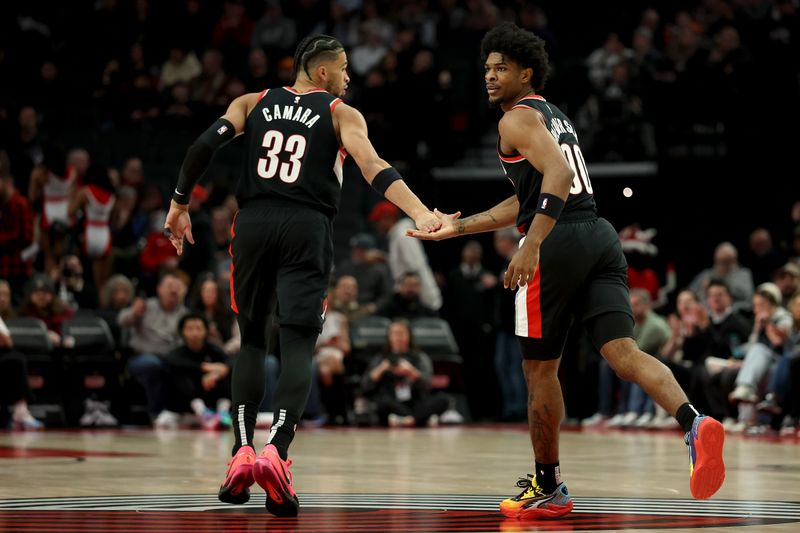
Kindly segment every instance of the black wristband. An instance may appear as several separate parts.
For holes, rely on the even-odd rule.
[[[537,208],[535,212],[537,214],[541,213],[557,220],[559,217],[565,205],[565,201],[555,195],[548,193],[541,193],[538,200]]]
[[[381,171],[376,175],[371,184],[374,189],[382,195],[385,195],[386,191],[392,183],[398,180],[402,180],[402,177],[398,171],[392,166]]]

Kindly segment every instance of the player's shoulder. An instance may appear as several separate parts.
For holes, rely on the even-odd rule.
[[[540,111],[534,108],[526,106],[514,106],[513,108],[505,112],[501,118],[498,125],[501,135],[510,133],[515,130],[527,128],[537,124],[544,124],[544,116]]]
[[[336,99],[331,101],[331,111],[334,117],[338,121],[364,121],[364,117],[360,111],[354,107],[346,103],[337,97]]]

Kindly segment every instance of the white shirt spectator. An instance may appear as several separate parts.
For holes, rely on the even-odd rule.
[[[429,264],[422,244],[419,240],[406,236],[406,230],[415,228],[414,222],[408,218],[402,218],[388,231],[389,250],[388,259],[391,272],[395,282],[399,281],[400,277],[407,272],[414,272],[418,274],[421,284],[421,294],[420,299],[423,304],[435,310],[439,310],[442,305],[442,296]]]

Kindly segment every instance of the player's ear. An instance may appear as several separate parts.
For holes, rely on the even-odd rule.
[[[521,75],[521,80],[523,83],[527,83],[531,82],[533,73],[533,70],[530,68],[526,68],[522,70]]]
[[[324,64],[320,64],[317,68],[317,73],[319,77],[319,79],[323,81],[327,81],[328,77],[328,75],[327,66]]]

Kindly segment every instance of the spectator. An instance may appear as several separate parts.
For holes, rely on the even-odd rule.
[[[462,368],[465,389],[473,418],[482,419],[496,415],[496,406],[486,397],[495,398],[497,393],[491,390],[494,383],[486,383],[486,376],[491,374],[493,368],[490,344],[491,322],[493,317],[494,289],[497,284],[497,278],[482,266],[483,249],[479,242],[472,240],[466,242],[462,249],[461,262],[457,268],[447,274],[443,311],[450,324],[464,362]]]
[[[62,256],[59,268],[55,270],[55,275],[57,287],[57,294],[62,301],[73,309],[96,309],[98,305],[98,296],[93,284],[87,284],[84,275],[83,266],[78,256],[73,254]]]
[[[247,92],[260,92],[267,88],[275,85],[274,78],[269,74],[268,61],[267,56],[262,48],[253,48],[248,55],[248,69],[247,74],[242,78]]]
[[[251,46],[254,24],[247,16],[242,0],[225,0],[222,15],[213,28],[211,38],[212,46],[218,50],[233,63],[233,71],[238,73],[243,65],[243,60]]]
[[[783,419],[782,432],[794,433],[797,427],[797,419],[791,414],[791,404],[789,400],[793,386],[791,368],[794,360],[800,357],[800,291],[790,298],[787,306],[793,321],[791,329],[783,347],[781,356],[770,378],[764,401],[757,406],[758,410],[780,416],[784,411],[789,414]],[[791,431],[783,430],[788,427]]]
[[[361,44],[355,46],[349,55],[349,59],[351,67],[354,73],[361,77],[365,76],[369,70],[379,64],[388,50],[381,38],[380,29],[371,23],[368,22],[363,24],[361,30],[363,37]]]
[[[163,411],[159,416],[162,427],[177,427],[177,413],[193,412],[205,429],[229,428],[231,424],[230,410],[231,402],[230,366],[228,357],[218,346],[210,342],[208,336],[209,331],[208,324],[204,317],[198,314],[186,314],[180,320],[178,327],[183,344],[169,352],[164,359],[170,385],[167,395],[167,411]]]
[[[152,288],[152,281],[163,268],[177,268],[179,263],[179,258],[176,251],[163,231],[165,216],[163,213],[153,213],[150,218],[150,230],[139,256],[140,274],[139,278],[143,281],[146,287]]]
[[[170,48],[167,59],[161,69],[159,84],[161,89],[170,88],[176,84],[180,83],[187,84],[201,74],[202,70],[201,64],[194,52],[187,50],[185,46],[177,44]]]
[[[182,82],[177,82],[170,89],[170,98],[165,102],[163,113],[165,129],[172,131],[181,131],[193,128],[195,115],[194,106],[190,101],[189,94],[189,88],[187,84]]]
[[[0,319],[7,320],[16,316],[16,314],[12,306],[11,293],[11,287],[7,280],[0,279]]]
[[[279,0],[266,0],[262,17],[256,24],[252,35],[251,48],[275,53],[290,53],[292,48],[297,43],[297,30],[295,22],[291,18],[285,17]]]
[[[347,414],[346,393],[344,379],[345,368],[344,363],[345,357],[349,355],[351,349],[348,320],[344,314],[336,311],[328,311],[326,315],[322,330],[317,340],[315,349],[314,360],[318,376],[318,384],[320,399],[325,408],[329,421],[337,425],[347,424]]]
[[[784,365],[788,366],[788,371],[772,384],[776,394],[773,400],[778,402],[785,417],[781,426],[781,435],[800,435],[800,293],[793,295],[790,304],[791,311],[794,321],[793,328],[786,345],[782,361]],[[786,387],[785,394],[781,395],[781,391],[777,389],[776,385]]]
[[[209,191],[201,185],[196,185],[190,194],[189,209],[192,222],[192,234],[195,241],[194,245],[185,248],[179,262],[179,268],[188,274],[191,279],[196,279],[201,273],[213,271],[215,267],[215,244],[211,218],[204,206],[209,197]]]
[[[613,68],[617,65],[624,63],[632,59],[633,53],[630,49],[626,48],[619,38],[618,34],[611,32],[607,37],[603,46],[597,49],[590,54],[586,61],[589,79],[596,90],[602,90],[611,78]]]
[[[772,281],[773,276],[778,268],[784,263],[785,257],[775,247],[771,236],[768,230],[764,228],[757,228],[750,233],[749,240],[749,248],[747,257],[745,262],[749,267],[752,273],[753,279],[753,283],[757,285],[768,281]],[[790,292],[787,296],[791,296]]]
[[[388,304],[393,295],[393,283],[390,271],[384,262],[385,256],[376,249],[375,237],[366,233],[359,233],[350,239],[351,253],[351,258],[339,265],[336,271],[338,276],[353,276],[357,282],[359,303],[365,306],[370,313],[374,313],[378,309]]]
[[[20,110],[18,116],[18,132],[11,141],[9,149],[10,165],[10,173],[16,177],[15,185],[19,190],[28,191],[28,179],[34,167],[43,163],[44,159],[44,143],[39,128],[39,122],[40,118],[35,108],[31,106],[23,106]]]
[[[202,73],[191,83],[191,100],[206,107],[208,115],[216,115],[223,111],[227,103],[225,91],[229,79],[222,65],[223,57],[219,50],[209,49],[202,56]]]
[[[99,304],[99,309],[94,313],[107,323],[112,334],[116,346],[120,347],[122,338],[120,326],[118,320],[120,312],[130,306],[134,298],[134,287],[130,280],[125,276],[121,274],[114,274],[104,285],[100,293]]]
[[[9,331],[2,317],[0,317],[0,408],[4,412],[7,407],[11,407],[11,429],[26,430],[36,430],[44,428],[42,422],[33,417],[29,410],[27,401],[29,393],[25,360],[24,356],[13,349],[13,341]]]
[[[230,258],[229,248],[231,240],[231,230],[230,230],[232,219],[230,209],[225,205],[212,209],[211,218],[211,226],[215,250],[215,267],[214,272],[219,273],[230,270],[231,256]]]
[[[76,174],[78,183],[82,183],[91,164],[91,157],[88,151],[82,148],[73,148],[68,152],[66,161],[67,165],[67,172],[73,170]]]
[[[233,336],[235,318],[232,311],[223,298],[222,289],[212,273],[206,273],[196,278],[195,287],[191,301],[191,308],[193,312],[203,317],[206,323],[208,341],[220,347],[226,347]]]
[[[773,280],[775,284],[779,289],[781,293],[783,301],[788,303],[793,296],[800,288],[800,265],[790,262],[788,262],[776,270],[774,276]]]
[[[501,395],[501,420],[526,420],[528,411],[527,404],[528,397],[527,388],[522,369],[522,357],[518,340],[515,333],[515,293],[504,289],[500,283],[495,286],[494,323],[496,334],[495,357],[495,371]],[[498,279],[502,277],[518,247],[521,236],[515,228],[508,228],[494,233],[494,246],[497,253],[504,261],[504,265],[498,274]]]
[[[147,72],[137,72],[134,77],[132,84],[120,95],[116,109],[121,113],[119,122],[132,127],[136,127],[158,118],[160,114],[159,102],[160,98],[156,88],[156,80]]]
[[[739,402],[739,423],[747,427],[755,423],[753,406],[763,395],[762,387],[768,378],[773,365],[783,352],[783,348],[793,325],[792,315],[781,306],[782,300],[779,289],[773,283],[765,283],[757,286],[753,299],[754,326],[741,368],[736,378],[736,386],[728,398],[733,402]]]
[[[643,289],[631,289],[630,297],[634,320],[634,337],[643,352],[657,356],[668,341],[672,334],[670,327],[662,317],[652,311],[652,302],[649,292]],[[671,427],[674,420],[668,413],[660,413],[658,420],[654,421],[654,401],[636,384],[630,384],[630,388],[627,409],[627,414],[621,425],[625,426],[648,427],[655,422],[659,426],[669,423]],[[606,393],[612,393],[609,389]]]
[[[388,237],[389,267],[395,283],[399,283],[404,275],[409,272],[415,272],[421,284],[421,303],[437,312],[442,306],[442,296],[429,265],[422,243],[415,239],[406,238],[406,231],[414,227],[413,221],[408,218],[399,219],[399,209],[390,202],[382,201],[375,205],[369,216],[369,221],[373,223],[380,234]]]
[[[61,346],[61,330],[63,323],[74,316],[74,311],[62,301],[56,294],[54,283],[49,277],[43,274],[35,274],[28,285],[28,294],[19,311],[20,316],[40,319],[44,322],[48,330],[48,334],[53,345]]]
[[[33,243],[33,213],[28,200],[16,191],[13,178],[8,174],[0,173],[0,278],[7,280],[12,288],[12,303],[19,302],[26,282],[32,274],[33,270],[30,258],[23,257],[23,251]]]
[[[364,375],[362,385],[364,391],[377,405],[378,414],[381,424],[385,426],[423,426],[427,424],[434,425],[438,424],[438,417],[448,409],[450,401],[443,393],[431,393],[432,362],[426,354],[415,347],[409,322],[402,320],[396,320],[389,326],[386,345],[382,353],[374,357]]]
[[[149,414],[153,417],[157,427],[170,424],[171,416],[158,417],[164,409],[164,372],[163,357],[179,343],[178,322],[188,312],[183,303],[186,292],[186,286],[180,278],[173,274],[166,274],[161,279],[157,288],[157,297],[148,299],[136,298],[131,306],[119,313],[118,323],[130,331],[130,346],[134,355],[128,360],[128,370],[144,387],[147,398]]]
[[[142,196],[144,192],[145,178],[144,168],[142,159],[138,157],[130,157],[125,161],[120,174],[121,185],[131,187],[137,192],[139,196]]]
[[[351,323],[371,314],[369,307],[358,302],[359,290],[358,283],[355,277],[347,275],[341,275],[336,281],[332,291],[330,302],[330,308],[333,310],[343,314],[347,319]]]
[[[748,308],[753,294],[753,278],[749,269],[739,266],[737,249],[730,242],[723,242],[716,247],[714,254],[714,261],[713,266],[700,272],[693,280],[690,285],[691,290],[697,294],[705,294],[705,289],[713,278],[724,280],[730,290],[733,301],[734,308]]]
[[[377,314],[393,319],[400,318],[404,318],[409,320],[422,317],[433,317],[438,316],[437,312],[431,308],[426,306],[421,300],[421,284],[419,276],[413,272],[408,272],[402,276],[398,284],[398,289],[393,299],[385,306],[378,310]]]

